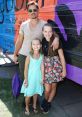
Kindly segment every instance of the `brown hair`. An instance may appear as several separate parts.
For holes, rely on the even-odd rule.
[[[59,38],[59,37],[54,31],[53,34],[50,40],[49,44],[48,55],[50,56],[54,56],[54,52],[53,47],[51,47],[51,43],[52,45],[54,38],[55,40],[55,37]],[[54,51],[56,52],[59,50],[57,49]],[[58,48],[59,48],[59,47],[58,46]]]
[[[53,42],[54,38],[55,40],[55,37],[59,38],[58,34],[53,30],[53,26],[49,23],[48,23],[44,24],[44,26],[42,27],[42,31],[43,31],[45,26],[47,26],[51,27],[53,32],[52,36],[50,40],[50,43]]]
[[[59,38],[58,34],[53,30],[53,26],[51,24],[48,23],[44,24],[44,25],[42,29],[43,32],[45,26],[48,26],[52,28],[53,33],[49,43],[49,46],[48,55],[53,56],[54,56],[53,47],[51,47],[51,45],[53,41],[55,38],[55,37]],[[56,51],[57,51],[57,50],[56,49]]]
[[[29,7],[29,6],[34,5],[35,5],[37,9],[39,9],[38,4],[38,3],[34,1],[31,1],[27,3],[27,11]]]

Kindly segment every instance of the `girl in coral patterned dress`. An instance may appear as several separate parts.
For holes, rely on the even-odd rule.
[[[45,24],[43,28],[43,32],[44,38],[42,40],[42,49],[44,56],[44,78],[45,90],[45,94],[44,98],[45,97],[43,101],[42,100],[41,108],[42,108],[44,113],[47,113],[49,110],[51,106],[51,102],[52,102],[54,95],[55,97],[56,92],[57,82],[62,81],[62,80],[66,75],[66,69],[64,56],[61,44],[59,41],[59,45],[58,49],[54,50],[56,49],[51,46],[51,45],[54,39],[59,37],[58,36],[55,32],[54,33],[51,25],[47,23],[48,24]]]

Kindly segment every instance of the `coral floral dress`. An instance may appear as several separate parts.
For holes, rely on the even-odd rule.
[[[44,56],[44,62],[45,70],[44,68],[45,72],[45,81],[44,79],[45,83],[51,83],[49,84],[56,82],[62,81],[62,77],[61,73],[62,71],[62,67],[61,63],[59,59],[58,52],[58,49],[59,49],[62,47],[61,43],[59,44],[59,48],[56,50],[54,52],[53,49],[51,46],[50,42],[49,42],[44,38],[42,41],[42,49]],[[48,52],[50,51],[48,51],[50,47],[50,49],[51,49],[49,54]]]

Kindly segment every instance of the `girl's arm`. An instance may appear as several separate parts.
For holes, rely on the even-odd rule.
[[[61,47],[58,51],[59,57],[63,68],[62,77],[64,78],[66,75],[66,64],[64,56],[63,49]]]
[[[25,62],[24,75],[24,85],[27,86],[28,84],[28,68],[30,60],[30,58],[31,57],[27,56]]]
[[[44,82],[44,63],[42,59],[41,67],[42,77],[42,85]]]

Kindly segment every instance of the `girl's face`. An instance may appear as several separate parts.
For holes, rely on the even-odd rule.
[[[38,40],[33,40],[32,43],[32,49],[35,51],[39,51],[41,47],[40,41]]]
[[[43,34],[45,38],[49,41],[50,41],[50,37],[51,38],[53,33],[52,28],[53,27],[48,26],[44,26],[43,30]]]

